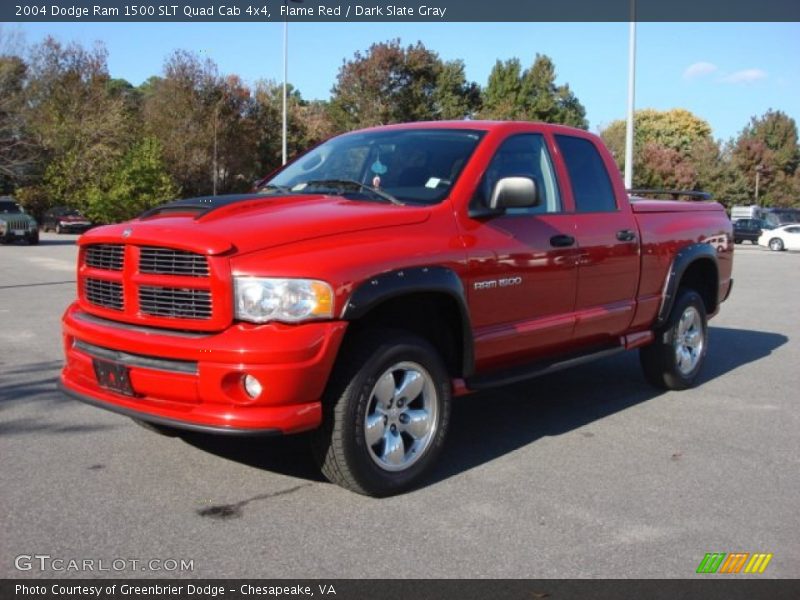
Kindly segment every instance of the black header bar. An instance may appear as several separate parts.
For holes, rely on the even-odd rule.
[[[749,21],[772,22],[800,21],[800,0],[501,0],[366,0],[354,2],[347,0],[3,0],[0,4],[0,22],[189,22],[194,21],[217,22],[509,22],[599,22],[630,21],[635,7],[635,20],[642,22],[729,22]]]

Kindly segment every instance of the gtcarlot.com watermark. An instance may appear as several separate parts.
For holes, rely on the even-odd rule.
[[[56,572],[147,572],[194,572],[194,560],[178,558],[151,558],[147,559],[118,557],[114,558],[73,558],[52,556],[48,554],[20,554],[14,558],[14,566],[19,571]]]

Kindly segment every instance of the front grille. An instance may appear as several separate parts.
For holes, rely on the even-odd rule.
[[[115,244],[99,244],[88,246],[86,251],[85,260],[87,266],[94,268],[105,270],[122,271],[124,262],[124,246]]]
[[[142,247],[140,256],[139,267],[140,272],[145,273],[200,277],[209,277],[208,259],[202,255],[184,251],[157,247]]]
[[[122,284],[117,282],[88,278],[85,281],[85,292],[87,300],[91,303],[101,307],[120,311],[123,310],[123,299]]]
[[[211,294],[209,290],[201,290],[182,288],[172,288],[149,286],[140,286],[139,291],[139,305],[142,313],[153,316],[184,319],[210,319],[212,314],[212,307]]]
[[[16,230],[27,231],[29,230],[29,221],[26,219],[17,218],[13,217],[4,217],[7,225],[7,230],[12,231]]]

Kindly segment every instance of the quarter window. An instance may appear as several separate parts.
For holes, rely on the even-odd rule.
[[[596,147],[591,141],[581,138],[571,136],[557,135],[556,140],[565,162],[571,184],[577,212],[605,212],[617,210],[616,201],[611,183],[604,163]]]

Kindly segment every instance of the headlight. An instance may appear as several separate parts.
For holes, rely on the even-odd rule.
[[[311,319],[331,318],[333,314],[333,291],[330,285],[322,281],[301,279],[234,277],[236,310],[235,315],[237,319],[259,323],[271,321],[298,322]]]

